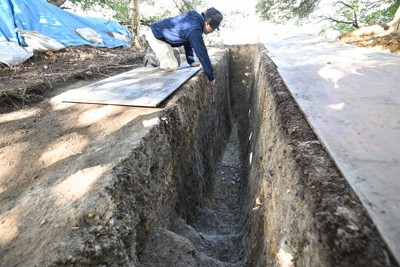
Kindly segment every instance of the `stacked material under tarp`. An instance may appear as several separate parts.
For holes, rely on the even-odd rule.
[[[0,0],[0,62],[9,66],[18,65],[33,55],[33,51],[54,50],[58,50],[64,47],[84,45],[90,45],[100,47],[114,48],[122,46],[129,47],[129,39],[133,37],[127,29],[115,21],[98,18],[92,18],[79,16],[62,9],[43,0],[25,1],[27,0]]]

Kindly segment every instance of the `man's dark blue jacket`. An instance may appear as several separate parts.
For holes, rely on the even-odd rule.
[[[194,50],[210,82],[211,81],[215,81],[215,77],[212,65],[202,36],[204,31],[205,24],[204,17],[193,9],[191,12],[174,17],[167,18],[151,24],[151,28],[153,33],[156,38],[169,44],[174,47],[184,46],[187,62],[191,65],[194,61],[194,57],[193,50]]]

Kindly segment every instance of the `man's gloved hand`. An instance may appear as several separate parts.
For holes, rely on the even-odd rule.
[[[200,64],[196,62],[195,62],[191,64],[191,67],[196,67],[200,66]]]

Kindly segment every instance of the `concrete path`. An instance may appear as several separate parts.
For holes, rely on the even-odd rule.
[[[276,65],[285,83],[317,135],[361,200],[396,259],[400,263],[400,56],[352,46],[335,41],[330,41],[311,36],[300,36],[265,44],[270,56]]]

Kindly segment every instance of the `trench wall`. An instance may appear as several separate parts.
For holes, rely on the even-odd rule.
[[[249,237],[261,235],[262,239],[253,239],[255,251],[250,266],[294,266],[294,259],[296,256],[296,266],[326,266],[326,248],[318,243],[318,235],[313,228],[313,219],[304,196],[307,192],[307,188],[301,188],[299,181],[302,177],[301,168],[297,163],[290,132],[298,130],[294,128],[290,129],[291,124],[284,120],[301,119],[296,109],[285,110],[282,105],[288,106],[292,105],[289,93],[285,91],[273,64],[264,54],[265,48],[258,46],[254,50],[253,73],[249,82],[250,86],[244,98],[246,104],[242,106],[242,112],[239,116],[243,124],[241,132],[241,139],[248,141],[244,148],[243,161],[247,163],[248,170],[247,179],[244,189],[247,198],[244,202],[248,215],[251,233]],[[302,191],[303,197],[298,193]],[[288,112],[292,114],[283,114]]]
[[[177,91],[159,111],[132,120],[116,133],[109,136],[103,143],[92,146],[75,161],[71,162],[70,171],[80,170],[85,166],[102,165],[102,175],[87,194],[78,202],[65,206],[65,214],[54,214],[60,222],[56,225],[49,224],[44,228],[37,228],[48,238],[39,245],[32,243],[27,251],[21,251],[16,243],[3,255],[1,266],[87,266],[141,266],[141,258],[144,248],[152,249],[151,244],[160,240],[149,240],[149,234],[154,228],[172,229],[175,222],[190,223],[196,217],[196,208],[206,206],[212,187],[214,172],[230,132],[232,120],[237,120],[242,148],[242,161],[247,164],[247,177],[241,184],[242,203],[241,232],[243,257],[246,261],[246,266],[383,266],[386,262],[383,244],[372,224],[367,225],[362,222],[370,220],[356,196],[345,192],[351,192],[345,180],[339,173],[300,112],[276,71],[276,67],[267,56],[265,46],[232,46],[227,49],[213,49],[211,54],[218,80],[215,94],[210,94],[204,73],[200,72]],[[173,236],[184,252],[187,240]],[[143,120],[154,122],[152,126],[142,129]],[[106,146],[114,149],[104,150]],[[212,261],[204,259],[203,263]]]
[[[65,218],[55,229],[51,223],[48,228],[55,237],[49,242],[43,242],[40,247],[33,244],[30,252],[25,253],[16,248],[9,251],[9,256],[4,257],[1,266],[141,266],[140,258],[143,248],[148,241],[150,230],[159,227],[169,229],[177,217],[189,222],[193,219],[195,208],[204,205],[207,198],[218,158],[222,152],[231,128],[231,121],[228,86],[229,76],[229,58],[227,49],[213,49],[210,54],[218,76],[218,83],[215,89],[215,94],[210,94],[205,74],[200,72],[178,90],[169,98],[161,109],[133,120],[107,139],[105,143],[86,152],[79,161],[73,162],[73,168],[91,164],[101,159],[104,173],[80,202],[79,207],[74,208],[73,220]],[[104,146],[115,147],[111,155],[104,155]],[[143,121],[152,122],[151,126],[143,128]],[[69,214],[59,214],[60,218],[73,217]],[[17,255],[25,255],[18,259]]]
[[[240,134],[243,145],[242,157],[247,166],[247,179],[243,187],[243,206],[247,221],[249,244],[249,266],[380,266],[391,265],[395,266],[382,239],[361,203],[326,152],[313,132],[280,77],[274,64],[268,56],[266,48],[261,44],[254,48],[253,67],[249,79],[231,83],[232,95],[241,96],[233,106],[236,118],[240,121]],[[231,48],[231,75],[236,77],[243,75],[244,71],[239,67],[249,55],[249,50],[242,47]],[[234,71],[241,70],[241,74]]]

